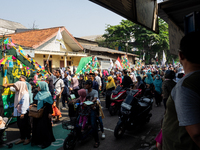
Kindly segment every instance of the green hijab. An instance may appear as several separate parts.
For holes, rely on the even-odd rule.
[[[42,81],[38,83],[38,84],[40,88],[40,90],[35,97],[35,100],[38,100],[37,109],[37,110],[41,109],[46,102],[50,104],[53,104],[53,100],[50,92],[49,91],[48,84],[46,82]]]

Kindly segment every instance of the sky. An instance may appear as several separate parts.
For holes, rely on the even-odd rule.
[[[65,26],[68,31],[75,37],[78,37],[94,35],[101,35],[105,33],[106,26],[109,24],[111,25],[115,25],[119,24],[121,20],[126,18],[124,18],[94,3],[87,0],[8,0],[10,1],[4,0],[0,0],[1,4],[0,14],[0,18],[3,19],[21,23],[23,25],[28,28],[32,27],[34,22],[39,29],[46,28],[61,26]]]

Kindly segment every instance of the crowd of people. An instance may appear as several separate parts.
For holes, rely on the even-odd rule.
[[[86,72],[82,75],[72,74],[69,68],[63,72],[59,69],[55,70],[51,73],[48,67],[48,62],[47,66],[50,76],[36,85],[32,80],[28,83],[25,76],[22,75],[17,83],[4,85],[4,87],[10,87],[15,93],[14,109],[13,116],[17,116],[17,124],[20,130],[21,140],[17,141],[15,144],[23,143],[25,146],[31,142],[31,145],[40,145],[42,149],[47,147],[55,140],[52,129],[53,121],[52,117],[55,118],[54,122],[58,122],[62,116],[62,114],[52,116],[54,106],[56,106],[59,111],[68,109],[70,119],[71,118],[80,115],[79,124],[82,128],[81,132],[83,132],[89,116],[91,121],[91,125],[94,130],[94,137],[95,143],[94,148],[99,146],[98,128],[96,122],[97,118],[99,121],[103,140],[105,137],[103,122],[103,118],[105,117],[102,110],[100,98],[101,94],[106,100],[105,105],[108,109],[110,105],[110,97],[111,93],[117,86],[121,86],[124,88],[137,88],[141,89],[150,88],[152,93],[155,95],[155,102],[156,106],[159,106],[163,98],[164,105],[166,108],[166,102],[171,90],[184,74],[183,69],[179,66],[174,67],[170,66],[168,68],[149,65],[136,69],[132,68],[129,70],[119,70],[116,68],[109,71],[105,70],[101,71],[100,69],[90,73]],[[43,116],[39,118],[28,117],[29,109],[33,106],[37,106],[37,110],[44,108]],[[74,109],[73,102],[77,102],[78,100],[81,105],[81,108],[77,113]],[[84,103],[88,100],[94,103],[92,104]],[[60,102],[62,102],[62,109],[60,106]],[[87,98],[89,95],[90,99]]]
[[[99,120],[103,140],[105,137],[103,122],[104,115],[103,113],[100,99],[101,95],[106,99],[105,104],[106,108],[109,108],[110,104],[110,96],[112,91],[118,86],[125,88],[136,89],[142,89],[142,92],[149,88],[154,97],[156,106],[160,106],[162,101],[166,111],[162,128],[163,134],[163,140],[158,144],[163,145],[164,149],[172,149],[177,146],[181,147],[184,149],[189,145],[191,149],[196,148],[197,144],[200,148],[199,139],[200,135],[199,130],[199,98],[199,72],[199,59],[193,59],[189,51],[190,47],[189,41],[194,44],[192,48],[199,47],[197,40],[193,37],[199,38],[196,34],[184,37],[181,42],[181,50],[179,54],[181,64],[176,66],[170,65],[167,67],[152,65],[148,65],[132,68],[129,70],[119,70],[118,68],[114,68],[109,71],[97,69],[95,72],[85,72],[84,74],[80,75],[71,72],[69,67],[65,72],[59,69],[55,70],[51,73],[47,62],[47,66],[50,77],[38,83],[38,87],[33,81],[26,82],[26,77],[22,75],[17,83],[4,85],[4,87],[10,87],[11,90],[15,91],[14,109],[13,116],[17,116],[17,124],[20,130],[20,140],[15,143],[16,144],[22,143],[25,145],[31,143],[31,145],[39,145],[43,148],[50,146],[51,142],[55,141],[52,129],[52,121],[53,107],[57,107],[59,111],[68,109],[69,115],[70,118],[79,116],[79,120],[78,122],[81,128],[81,132],[83,132],[87,121],[89,118],[93,131],[93,135],[95,142],[94,146],[95,148],[99,147],[98,127],[95,120]],[[44,110],[42,118],[33,118],[28,115],[29,109],[34,106],[36,106],[39,111],[42,107]],[[73,104],[78,101],[80,104],[80,108],[78,112],[75,111]],[[62,115],[55,115],[55,122],[59,122]],[[60,108],[60,102],[62,102],[62,108]],[[180,138],[184,136],[184,140]],[[175,141],[175,144],[171,144]]]

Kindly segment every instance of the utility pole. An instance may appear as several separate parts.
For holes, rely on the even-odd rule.
[[[126,49],[126,56],[128,52],[128,43],[125,43]]]

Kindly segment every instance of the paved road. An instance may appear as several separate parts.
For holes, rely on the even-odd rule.
[[[153,140],[160,129],[160,124],[164,111],[164,107],[162,104],[160,107],[156,107],[153,105],[152,113],[153,115],[151,118],[150,122],[140,129],[136,131],[126,132],[122,139],[117,140],[114,136],[114,131],[116,124],[118,121],[118,116],[111,116],[106,108],[104,108],[104,101],[102,97],[101,100],[103,108],[104,113],[106,117],[103,120],[105,130],[106,138],[105,140],[100,140],[100,145],[98,149],[99,150],[111,150],[116,149],[114,150],[126,149],[126,150],[130,149],[135,150],[150,149],[150,145],[155,145],[154,140]],[[61,124],[57,123],[55,127],[53,127],[54,134],[56,134],[56,139],[57,139],[56,143],[53,143],[51,147],[47,148],[47,150],[51,150],[56,149],[62,150],[62,142],[67,135],[69,131],[65,130],[61,128]],[[7,130],[7,143],[12,142],[19,138],[19,131],[16,124],[17,123],[10,125],[8,129]],[[86,142],[81,144],[77,144],[76,149],[80,149],[84,150],[93,149],[94,140],[92,138],[87,140]],[[38,147],[30,147],[30,145],[26,146],[21,145],[21,147],[17,146],[14,145],[12,149],[41,149]],[[63,116],[62,120],[69,116],[68,115],[67,111],[62,111]],[[101,133],[99,133],[99,137],[101,137]]]

